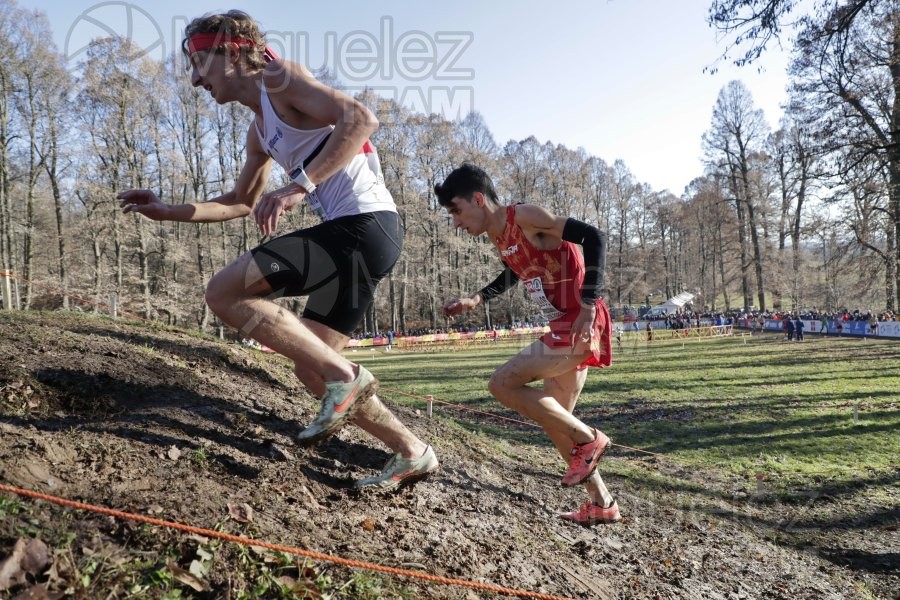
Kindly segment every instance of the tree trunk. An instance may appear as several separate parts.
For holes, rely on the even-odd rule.
[[[10,82],[6,66],[0,63],[0,269],[6,270],[13,269],[11,247],[12,249],[9,197],[9,179],[8,146],[10,142],[9,129],[9,117],[8,108],[10,104]]]
[[[29,117],[28,122],[29,157],[26,197],[26,213],[23,244],[23,275],[25,282],[25,290],[24,307],[27,311],[31,306],[33,290],[32,286],[34,257],[35,214],[34,210],[35,188],[42,164],[39,158],[37,134],[38,116],[35,103],[35,96],[34,81],[30,73],[26,78],[27,96]]]
[[[407,330],[407,317],[406,312],[408,279],[409,273],[409,262],[404,258],[401,263],[402,265],[402,277],[400,285],[399,301],[398,306],[398,314],[401,331],[406,332]]]
[[[396,332],[398,327],[397,316],[397,303],[396,282],[392,271],[387,277],[389,301],[389,326],[390,330]]]
[[[788,232],[789,210],[790,206],[788,174],[785,155],[784,144],[782,144],[777,161],[778,176],[781,193],[781,200],[778,227],[778,240],[777,253],[779,265],[783,265],[785,261],[784,257]],[[780,310],[783,302],[783,291],[780,283],[776,283],[772,289],[773,310]],[[796,290],[794,285],[791,291],[796,299]]]
[[[664,287],[665,290],[666,300],[672,296],[670,284],[669,273],[670,269],[669,264],[669,254],[667,242],[666,227],[664,219],[659,219],[660,231],[661,252],[663,263]],[[621,296],[619,300],[621,304]]]
[[[101,300],[102,268],[102,250],[99,235],[95,235],[93,238],[92,248],[93,252],[94,272],[93,287],[95,302],[93,309],[94,314],[99,314],[98,305]]]
[[[711,311],[717,311],[717,303],[718,291],[716,267],[716,253],[712,251],[710,259],[712,263],[710,268],[711,286]]]
[[[47,116],[49,123],[49,141],[48,155],[44,165],[50,183],[53,200],[57,234],[58,258],[58,264],[60,287],[64,292],[62,308],[67,311],[70,306],[69,296],[65,292],[68,288],[68,277],[66,255],[66,242],[64,234],[64,225],[63,206],[59,182],[58,166],[59,150],[57,122],[55,111],[48,107]]]
[[[896,247],[897,241],[894,235],[896,235],[896,223],[889,222],[887,226],[886,237],[887,235],[885,287],[886,309],[893,311],[895,308],[895,292],[900,298],[900,289],[896,289],[900,282],[900,278],[898,278],[897,271],[900,266],[900,259]]]
[[[197,256],[198,274],[201,283],[205,284],[207,280],[206,257],[206,247],[203,237],[203,224],[197,223],[195,226],[195,237]],[[201,310],[201,317],[199,320],[198,325],[201,331],[205,331],[209,324],[209,309],[208,305],[204,300]]]
[[[366,314],[368,322],[366,329],[371,332],[373,336],[379,334],[379,329],[376,312],[375,305],[374,296],[372,301],[367,309]]]
[[[143,217],[138,217],[137,223],[139,243],[138,255],[139,265],[139,276],[144,307],[144,317],[149,320],[151,317],[151,297],[149,263],[149,241],[145,229],[146,225]]]
[[[720,227],[717,231],[718,250],[719,248],[718,259],[720,278],[722,284],[724,307],[725,312],[730,311],[730,299],[728,293],[728,282],[725,276],[724,261],[725,251],[723,235]]]
[[[888,262],[887,279],[886,307],[893,312],[900,309],[900,264],[900,25],[895,17],[894,22],[890,70],[893,86],[893,101],[891,115],[891,125],[890,138],[892,143],[887,147],[889,171],[889,218],[892,222],[893,228],[888,233],[888,249],[892,250],[893,260]],[[892,249],[890,241],[894,242]]]
[[[791,226],[792,252],[792,272],[793,282],[792,289],[794,308],[804,305],[803,292],[801,283],[801,257],[800,248],[801,220],[802,208],[805,201],[805,197],[807,185],[807,178],[805,162],[802,149],[799,161],[801,171],[800,176],[800,186],[798,192],[796,207]]]
[[[747,221],[745,217],[744,204],[735,167],[733,164],[729,164],[731,189],[734,199],[738,225],[738,233],[740,252],[740,265],[743,305],[745,307],[752,305],[752,300],[750,290],[748,269],[749,265],[747,242]]]
[[[762,255],[755,214],[752,200],[748,200],[747,206],[749,223],[748,224],[751,235],[751,239],[754,261],[758,298],[758,306],[760,311],[766,311]]]
[[[758,296],[758,307],[761,312],[766,310],[762,255],[759,239],[757,220],[755,214],[754,200],[750,191],[749,168],[747,154],[743,144],[739,139],[738,143],[739,151],[739,164],[743,199],[746,203],[747,217],[747,227],[750,233]],[[749,288],[746,293],[747,297],[745,300],[749,298]]]

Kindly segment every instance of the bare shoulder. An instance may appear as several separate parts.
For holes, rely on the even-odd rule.
[[[516,215],[515,222],[532,244],[539,248],[550,249],[557,247],[562,241],[562,232],[565,219],[556,216],[540,206],[529,204],[516,205]]]
[[[279,59],[269,62],[263,72],[263,81],[270,97],[288,93],[297,87],[309,86],[315,80],[311,72],[304,66],[295,62]]]
[[[554,230],[559,227],[560,223],[564,223],[565,219],[556,216],[542,207],[532,204],[521,204],[516,206],[516,224],[524,230],[530,230],[541,231]]]
[[[531,227],[552,221],[553,215],[540,206],[532,204],[519,204],[515,206],[515,214],[516,224],[522,227]]]

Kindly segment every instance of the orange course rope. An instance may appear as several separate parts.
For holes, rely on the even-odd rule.
[[[510,588],[497,585],[444,577],[423,572],[398,568],[334,556],[314,551],[276,544],[183,524],[73,501],[30,490],[0,484],[0,490],[18,495],[49,502],[59,505],[106,515],[121,519],[130,520],[232,542],[248,546],[256,546],[279,552],[296,555],[349,567],[383,572],[440,584],[466,587],[511,596],[541,600],[572,600],[569,598]]]

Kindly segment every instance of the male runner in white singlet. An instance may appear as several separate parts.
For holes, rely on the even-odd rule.
[[[322,224],[272,239],[234,260],[209,281],[206,302],[221,320],[294,361],[297,378],[323,401],[316,419],[297,437],[301,443],[313,443],[333,433],[351,420],[387,445],[395,453],[381,474],[357,482],[357,486],[393,487],[427,475],[439,466],[434,452],[395,417],[375,395],[377,381],[369,371],[338,354],[370,305],[378,282],[389,273],[401,253],[403,230],[392,198],[384,183],[377,154],[368,138],[379,126],[376,118],[362,103],[317,81],[303,65],[280,59],[268,48],[256,22],[245,13],[235,10],[193,19],[185,29],[184,50],[190,60],[192,85],[206,89],[219,104],[237,101],[256,113],[246,138],[246,161],[232,191],[202,203],[168,205],[149,190],[131,190],[118,195],[125,213],[136,212],[155,220],[216,222],[252,215],[264,237],[274,233],[283,214],[304,200],[322,220]],[[285,169],[294,183],[263,194],[274,159]],[[308,296],[306,307],[300,319],[269,299],[281,296]]]

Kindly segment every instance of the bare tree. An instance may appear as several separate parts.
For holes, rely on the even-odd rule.
[[[855,13],[852,26],[835,32],[836,24],[845,20],[849,6],[838,7],[824,23],[808,21],[798,37],[796,58],[791,68],[796,81],[792,91],[792,105],[818,107],[817,115],[806,117],[805,124],[815,135],[821,153],[825,153],[832,168],[832,181],[851,187],[878,185],[884,189],[877,197],[882,198],[883,228],[863,245],[882,260],[886,306],[894,309],[900,296],[900,14],[891,3],[874,2]],[[869,196],[869,190],[847,190],[845,197]],[[873,180],[872,173],[881,175]]]
[[[409,112],[392,100],[383,100],[372,94],[367,96],[361,94],[358,98],[372,109],[381,124],[373,139],[378,150],[386,185],[394,198],[403,228],[406,233],[403,251],[397,265],[388,278],[388,304],[390,329],[394,331],[408,330],[407,313],[407,306],[410,287],[409,277],[411,241],[409,231],[416,214],[416,196],[410,175],[410,163],[413,155],[414,139],[412,128],[408,126]]]
[[[751,265],[755,266],[756,283],[760,310],[766,310],[762,250],[757,221],[757,207],[763,199],[754,197],[751,179],[751,156],[760,149],[768,134],[768,128],[761,110],[755,108],[749,90],[739,81],[732,81],[721,90],[713,112],[711,127],[704,135],[703,142],[709,164],[718,165],[726,174],[736,211],[741,250],[742,287],[745,306],[752,306],[748,270]]]
[[[518,142],[510,141],[504,146],[502,166],[503,172],[508,179],[510,191],[516,201],[528,203],[538,203],[538,191],[541,185],[541,179],[546,176],[546,166],[542,161],[542,150],[541,145],[533,135]]]
[[[18,24],[21,12],[13,0],[0,0],[0,269],[6,270],[14,267],[12,256],[13,251],[12,238],[12,215],[10,205],[10,148],[16,136],[11,132],[11,118],[10,107],[14,105],[16,90],[12,68],[15,63],[15,39],[19,29]]]
[[[729,58],[728,52],[736,49],[740,54],[732,61],[739,66],[749,65],[756,61],[773,40],[780,42],[784,27],[790,27],[800,21],[809,22],[826,20],[839,7],[843,7],[838,18],[829,24],[829,33],[834,34],[846,31],[852,26],[858,14],[872,4],[890,4],[891,0],[815,0],[807,14],[799,15],[794,11],[807,5],[800,0],[712,0],[706,22],[732,39],[722,58]]]
[[[707,22],[731,38],[729,49],[746,49],[734,62],[740,65],[754,62],[773,39],[778,39],[784,28],[795,26],[799,32],[796,41],[797,59],[792,68],[793,77],[798,78],[807,106],[819,107],[817,123],[823,133],[832,135],[831,149],[848,157],[843,166],[845,173],[857,162],[874,153],[884,164],[886,195],[887,228],[883,245],[871,245],[871,252],[879,253],[884,264],[886,305],[893,310],[900,299],[900,23],[900,13],[894,0],[816,0],[808,5],[797,0],[712,0]],[[849,133],[849,139],[839,139]]]
[[[455,129],[459,134],[459,141],[463,155],[463,159],[474,164],[485,165],[497,159],[499,152],[499,148],[482,115],[476,111],[472,111],[458,123]]]
[[[41,125],[45,141],[42,161],[50,186],[55,216],[58,254],[57,265],[59,276],[59,286],[63,291],[62,308],[69,309],[69,297],[66,291],[69,286],[69,276],[64,209],[64,202],[61,181],[64,172],[72,161],[68,160],[61,166],[62,145],[68,142],[66,134],[70,103],[68,97],[68,90],[71,84],[71,79],[60,63],[57,56],[50,54],[46,59],[48,68],[53,68],[52,85],[40,100],[40,109],[43,115]]]
[[[629,264],[629,257],[631,229],[631,224],[634,217],[633,211],[637,204],[639,187],[636,183],[632,174],[623,161],[617,159],[612,168],[610,185],[611,201],[610,240],[610,267],[611,283],[614,287],[616,301],[620,304],[625,301],[625,294],[630,292],[628,277],[626,271]]]

